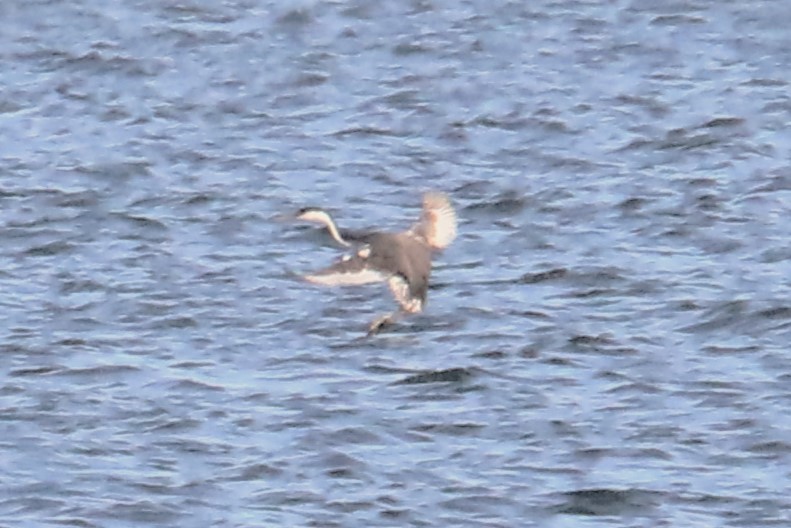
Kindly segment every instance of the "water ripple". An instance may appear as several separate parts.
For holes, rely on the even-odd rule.
[[[264,0],[218,3],[65,3],[46,0],[5,7],[0,142],[0,350],[4,359],[0,387],[0,446],[5,452],[0,518],[8,525],[74,525],[275,526],[498,526],[596,523],[656,526],[786,526],[787,520],[789,361],[791,274],[787,224],[791,186],[788,17],[783,5],[765,0],[748,4],[523,2],[280,3]],[[427,310],[374,337],[365,337],[366,323],[394,307],[382,285],[321,291],[298,278],[341,254],[314,227],[283,221],[285,215],[310,204],[329,208],[346,228],[406,229],[419,215],[420,192],[434,187],[450,193],[459,213],[459,238],[435,261]]]

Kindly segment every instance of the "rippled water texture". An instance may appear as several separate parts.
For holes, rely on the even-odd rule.
[[[4,526],[318,526],[791,527],[791,245],[791,11],[787,2],[369,1],[332,2],[48,0],[2,2],[0,40],[0,332],[0,523]],[[402,229],[415,219],[422,190],[447,191],[459,209],[460,237],[436,262],[427,310],[371,339],[363,337],[368,322],[393,306],[384,286],[327,290],[300,282],[297,275],[326,266],[339,254],[316,230],[281,218],[307,204],[329,207],[344,227]]]

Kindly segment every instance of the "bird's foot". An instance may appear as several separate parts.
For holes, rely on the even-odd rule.
[[[371,323],[367,335],[369,336],[376,335],[383,328],[387,326],[392,325],[395,321],[394,314],[387,314],[378,318]]]

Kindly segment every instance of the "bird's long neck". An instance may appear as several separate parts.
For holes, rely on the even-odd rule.
[[[342,237],[337,226],[335,222],[329,214],[325,213],[323,219],[326,226],[332,238],[340,244],[347,247],[352,245]]]

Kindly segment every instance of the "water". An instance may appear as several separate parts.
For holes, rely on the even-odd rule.
[[[788,526],[791,521],[790,337],[791,82],[791,15],[786,3],[558,2],[149,2],[5,2],[2,7],[0,109],[0,339],[3,362],[0,386],[0,519],[4,526]],[[393,305],[384,287],[324,290],[297,281],[294,275],[322,267],[338,255],[315,231],[277,220],[305,204],[330,207],[345,227],[406,228],[415,218],[422,189],[448,191],[459,210],[460,239],[436,261],[427,311],[372,339],[362,338],[368,323]]]

